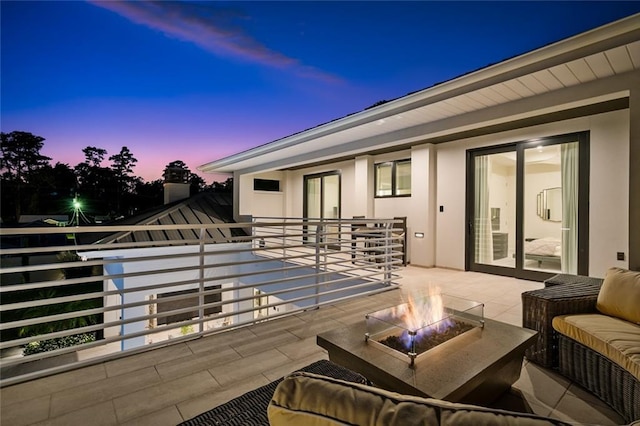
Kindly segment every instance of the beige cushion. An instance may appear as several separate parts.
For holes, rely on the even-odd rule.
[[[640,380],[640,326],[625,320],[601,314],[575,314],[555,317],[552,322],[553,328],[557,331],[601,354],[619,365]]]
[[[598,295],[596,307],[601,313],[630,321],[640,325],[640,272],[626,270],[619,268],[610,268],[607,273],[600,291]]]
[[[526,414],[485,408],[462,404],[456,404],[438,400],[398,394],[373,387],[339,380],[310,373],[298,372],[284,379],[277,387],[268,409],[269,424],[274,426],[291,425],[319,426],[330,425],[372,425],[387,426],[400,425],[404,426],[419,425],[472,425],[476,426],[489,425],[529,425],[534,426],[567,424],[557,420]]]

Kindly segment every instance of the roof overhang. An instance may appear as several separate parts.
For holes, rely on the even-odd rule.
[[[388,151],[423,143],[439,143],[460,138],[539,123],[542,119],[550,121],[624,108],[628,108],[629,88],[640,85],[640,13],[470,73],[383,104],[233,155],[202,165],[198,169],[204,172],[228,173],[233,171],[242,173],[297,168],[343,158]]]

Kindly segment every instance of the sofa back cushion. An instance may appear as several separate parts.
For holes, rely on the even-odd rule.
[[[373,387],[309,373],[298,372],[284,379],[277,387],[268,409],[269,424],[274,426],[293,425],[317,426],[354,425],[404,426],[421,425],[475,425],[519,425],[534,426],[567,424],[558,420],[527,414],[447,402],[438,400],[400,394]]]
[[[626,270],[619,268],[610,268],[607,273],[602,286],[598,295],[596,307],[601,313],[623,319],[640,325],[640,272]]]

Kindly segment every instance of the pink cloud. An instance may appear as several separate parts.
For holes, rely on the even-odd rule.
[[[232,28],[224,23],[229,11],[218,9],[213,10],[210,5],[202,6],[195,4],[176,2],[154,1],[110,1],[88,0],[92,4],[114,12],[138,24],[160,31],[169,37],[196,44],[203,49],[219,56],[230,56],[267,66],[283,69],[289,69],[304,77],[322,80],[326,82],[335,83],[342,80],[338,77],[301,63],[298,59],[292,58],[270,49],[248,35],[239,28]]]

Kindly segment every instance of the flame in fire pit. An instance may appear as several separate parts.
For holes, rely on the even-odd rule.
[[[403,332],[400,338],[407,349],[411,348],[412,340],[414,339],[418,340],[433,333],[442,333],[454,324],[451,320],[445,317],[444,303],[439,288],[430,288],[428,294],[422,295],[415,297],[410,295],[407,303],[393,309],[391,315],[402,322],[408,330],[415,334],[415,338],[407,331]]]

